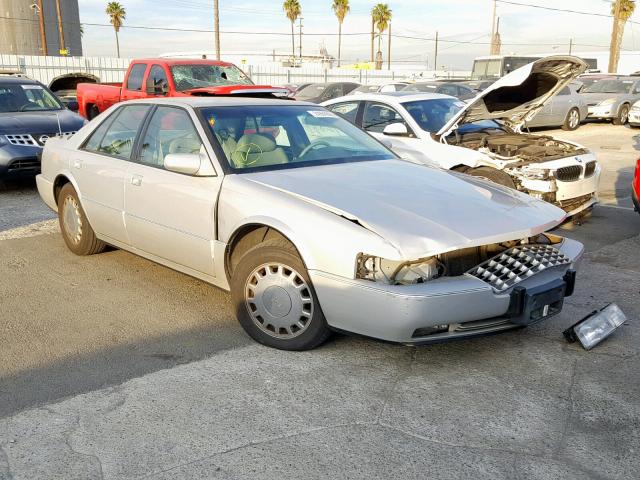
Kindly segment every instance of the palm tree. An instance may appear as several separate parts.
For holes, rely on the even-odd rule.
[[[117,48],[117,55],[119,59],[120,53],[118,33],[122,24],[126,17],[126,12],[124,7],[118,2],[113,1],[108,3],[106,8],[106,12],[110,19],[110,22],[113,26],[115,31]]]
[[[350,11],[349,0],[333,0],[332,8],[338,20],[339,25],[338,40],[338,67],[340,67],[341,61],[341,29],[344,19],[349,11]]]
[[[613,3],[611,12],[614,17],[612,35],[610,49],[609,68],[609,72],[613,73],[617,71],[618,64],[625,25],[627,21],[632,15],[635,9],[635,0],[617,0]]]
[[[381,41],[383,32],[387,29],[391,20],[392,16],[392,12],[388,5],[380,3],[373,8],[371,13],[373,21],[378,31],[378,52],[375,57],[379,60],[381,65],[382,62]],[[379,67],[376,64],[376,68],[381,68]]]
[[[295,22],[302,13],[300,4],[298,0],[285,0],[283,4],[283,9],[287,17],[291,23],[292,45],[292,59],[295,59],[295,39],[294,26]]]

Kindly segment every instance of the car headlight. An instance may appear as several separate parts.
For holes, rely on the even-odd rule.
[[[522,169],[521,173],[524,177],[528,179],[537,180],[545,180],[549,179],[550,175],[549,169],[533,168]]]
[[[598,103],[599,106],[605,106],[610,105],[616,102],[616,99],[614,98],[609,98]]]
[[[640,112],[640,105],[638,105],[634,104],[631,108],[631,111],[634,112]]]
[[[385,259],[371,255],[363,254],[358,254],[356,261],[356,278],[374,281],[393,285],[398,284],[406,285],[426,282],[442,275],[444,268],[436,258],[432,257],[410,261],[394,261]]]

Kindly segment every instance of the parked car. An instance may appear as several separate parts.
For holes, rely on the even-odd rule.
[[[18,76],[0,76],[0,179],[30,176],[35,176],[40,170],[40,161],[39,156],[46,141],[53,137],[71,135],[82,127],[85,122],[80,116],[64,107],[61,103],[45,86],[34,80]]]
[[[484,90],[490,86],[494,83],[495,83],[495,80],[471,80],[473,81],[468,81],[464,82],[465,85],[471,88],[476,91],[480,91]]]
[[[49,90],[55,94],[62,102],[66,106],[74,106],[77,110],[77,85],[80,83],[99,83],[99,78],[94,75],[82,72],[75,72],[59,75],[52,79],[48,86]]]
[[[378,85],[362,85],[356,88],[349,93],[349,95],[357,95],[363,93],[383,93],[399,91],[403,89],[411,83],[408,82],[395,82]]]
[[[318,103],[349,94],[351,91],[360,86],[360,84],[351,82],[332,82],[328,83],[313,83],[298,91],[294,94],[294,98],[297,100],[305,101],[313,103]]]
[[[576,82],[580,82],[581,86],[578,90],[580,92],[586,87],[591,85],[603,79],[611,78],[615,78],[616,76],[615,74],[591,73],[586,73],[581,75],[577,78]]]
[[[344,117],[390,145],[397,154],[410,161],[426,164],[436,164],[445,169],[459,171],[519,190],[563,208],[571,216],[589,208],[597,202],[597,190],[601,168],[594,154],[582,145],[544,135],[533,135],[520,132],[526,119],[566,86],[587,66],[577,57],[546,57],[515,71],[496,82],[467,104],[452,97],[438,94],[420,94],[403,91],[394,94],[349,96],[323,103],[328,109]]]
[[[640,158],[636,162],[636,166],[635,170],[634,177],[632,184],[632,198],[634,205],[635,210],[640,213]]]
[[[237,317],[245,331],[257,341],[276,348],[302,351],[323,343],[333,328],[390,341],[415,344],[496,332],[534,323],[560,312],[564,298],[573,292],[575,265],[584,250],[580,243],[544,232],[565,219],[562,209],[474,177],[404,162],[374,138],[319,105],[281,100],[225,98],[172,98],[118,104],[69,139],[48,142],[43,155],[43,172],[37,178],[39,192],[46,204],[58,212],[62,235],[69,249],[80,256],[101,252],[109,243],[231,291]]]
[[[633,77],[618,76],[614,78],[605,78],[591,84],[582,88],[580,92],[588,106],[588,119],[605,119],[612,120],[613,124],[618,125],[623,125],[627,122],[631,105],[640,99],[640,79]]]
[[[631,127],[639,127],[640,125],[640,100],[634,103],[633,103],[629,112],[628,122]]]
[[[581,84],[572,83],[564,87],[554,96],[547,101],[542,109],[530,120],[526,122],[526,127],[556,127],[560,126],[565,130],[575,130],[579,127],[582,120],[587,118],[588,112],[587,104],[577,90]]]
[[[265,85],[255,85],[241,69],[231,63],[211,60],[176,59],[157,58],[132,60],[123,83],[98,84],[94,83],[78,83],[77,88],[77,97],[79,105],[79,113],[87,119],[92,119],[111,106],[121,101],[145,98],[185,96],[212,96],[231,95],[254,96],[288,95],[288,90],[284,88],[277,88]]]
[[[431,82],[418,82],[407,85],[402,91],[418,93],[418,92],[427,93],[434,93],[452,96],[462,100],[468,100],[476,96],[477,92],[470,87],[460,82],[442,82],[435,81]]]

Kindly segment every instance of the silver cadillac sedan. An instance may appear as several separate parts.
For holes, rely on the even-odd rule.
[[[342,118],[317,105],[284,100],[204,97],[155,99],[118,103],[71,137],[48,140],[37,182],[41,198],[58,214],[64,242],[77,255],[96,254],[113,245],[230,291],[239,321],[248,334],[262,344],[289,350],[312,349],[326,340],[333,329],[395,342],[418,344],[502,331],[541,321],[559,312],[575,284],[575,266],[583,251],[582,244],[546,232],[564,219],[565,212],[552,205],[478,178],[402,161],[381,143]]]

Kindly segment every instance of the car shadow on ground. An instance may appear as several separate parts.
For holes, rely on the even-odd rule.
[[[56,217],[55,213],[48,208],[42,201],[38,193],[34,177],[25,179],[13,180],[0,179],[0,232],[52,219]]]

